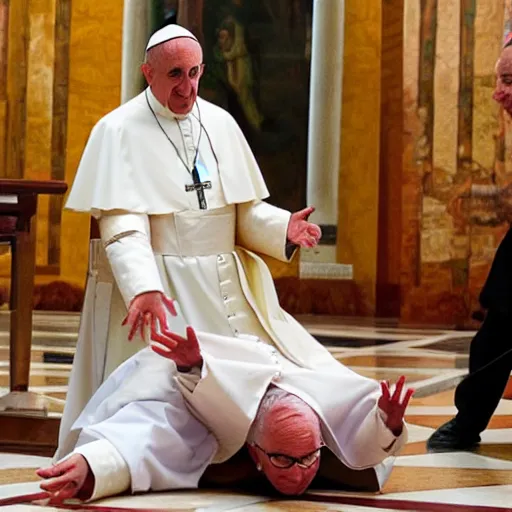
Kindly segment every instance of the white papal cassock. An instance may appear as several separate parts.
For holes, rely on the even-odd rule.
[[[344,466],[354,471],[374,468],[376,486],[382,486],[391,472],[394,454],[402,447],[407,438],[406,427],[398,439],[385,427],[383,414],[377,407],[381,387],[374,380],[363,377],[333,360],[317,361],[312,369],[300,367],[282,355],[272,346],[254,337],[226,337],[203,333],[197,333],[204,362],[202,369],[189,373],[178,373],[174,364],[146,347],[115,370],[97,392],[75,424],[69,436],[76,444],[73,453],[80,453],[86,457],[95,476],[93,500],[129,489],[133,492],[194,488],[209,464],[222,463],[234,455],[244,444],[262,398],[270,385],[274,385],[298,396],[312,407],[320,418],[323,439],[326,445]],[[333,474],[331,479],[341,481]]]
[[[227,112],[199,98],[191,114],[179,118],[157,102],[149,89],[104,117],[94,128],[86,147],[66,207],[77,211],[90,212],[99,219],[101,242],[91,243],[90,266],[79,337],[59,439],[57,459],[70,452],[77,438],[69,430],[93,394],[114,369],[144,346],[143,342],[127,342],[128,329],[120,326],[128,305],[137,294],[153,290],[163,291],[179,303],[181,315],[170,318],[171,330],[183,334],[187,324],[200,331],[228,337],[251,334],[273,348],[294,371],[311,369],[323,371],[328,367],[343,374],[346,370],[289,315],[280,308],[270,272],[257,253],[263,253],[286,262],[286,235],[290,213],[263,202],[268,193],[257,164],[238,126]],[[184,187],[193,180],[177,154],[188,163],[193,162],[197,147],[203,180],[212,183],[204,192],[208,208],[200,210],[196,192],[187,192]],[[155,387],[150,380],[141,379],[138,384],[142,389]],[[346,394],[360,396],[361,390],[345,386]],[[333,395],[332,389],[318,385],[325,395]],[[371,385],[365,379],[363,388]]]

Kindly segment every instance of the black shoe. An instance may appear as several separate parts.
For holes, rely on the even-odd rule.
[[[481,439],[478,434],[469,433],[458,425],[456,419],[454,418],[443,425],[436,430],[427,441],[427,450],[431,452],[464,451],[469,451],[477,447]]]

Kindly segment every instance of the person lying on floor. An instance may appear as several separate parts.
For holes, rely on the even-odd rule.
[[[403,417],[413,390],[404,388],[405,378],[401,376],[393,392],[386,381],[381,383],[357,374],[329,356],[311,368],[299,367],[271,346],[251,336],[233,338],[196,332],[188,326],[186,339],[174,334],[172,343],[152,344],[134,355],[114,372],[93,397],[73,427],[67,441],[66,456],[51,467],[38,470],[37,474],[46,480],[40,484],[56,502],[71,498],[92,500],[129,491],[138,492],[196,488],[200,485],[220,484],[237,486],[247,482],[248,474],[228,464],[246,450],[257,472],[261,472],[275,489],[285,495],[299,495],[305,492],[317,476],[337,487],[375,491],[380,489],[389,476],[395,455],[406,442],[407,430]],[[321,452],[326,454],[329,475],[321,469]],[[227,478],[221,476],[228,463]]]

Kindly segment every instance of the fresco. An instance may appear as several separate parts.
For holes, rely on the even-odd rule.
[[[468,324],[472,314],[478,307],[478,296],[489,269],[497,246],[509,226],[512,173],[512,132],[510,119],[492,99],[495,83],[494,67],[511,20],[510,0],[406,0],[404,28],[404,137],[402,279],[402,320],[415,322]]]

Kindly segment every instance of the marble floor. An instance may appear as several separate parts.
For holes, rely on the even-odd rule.
[[[489,428],[482,436],[482,444],[476,452],[467,453],[426,454],[425,441],[433,430],[454,415],[453,398],[454,388],[466,372],[469,344],[473,333],[438,330],[395,329],[391,327],[377,327],[349,322],[303,318],[302,322],[314,336],[327,346],[336,358],[357,372],[372,378],[395,380],[404,373],[417,391],[406,414],[410,432],[409,441],[396,461],[395,467],[382,493],[377,495],[357,493],[311,492],[299,500],[281,500],[232,492],[177,492],[113,498],[87,505],[72,503],[63,508],[77,510],[111,511],[120,510],[149,510],[218,512],[345,511],[384,511],[388,510],[429,511],[493,511],[512,510],[512,401],[503,399]],[[31,390],[52,397],[51,414],[57,416],[62,412],[74,349],[78,319],[75,315],[46,315],[38,314],[34,323],[34,342],[32,355]],[[49,459],[24,455],[0,454],[0,505],[7,511],[41,511],[45,501],[38,501],[39,487],[33,469],[48,463]],[[8,380],[7,347],[8,339],[5,330],[5,320],[0,312],[0,394],[7,391]]]

